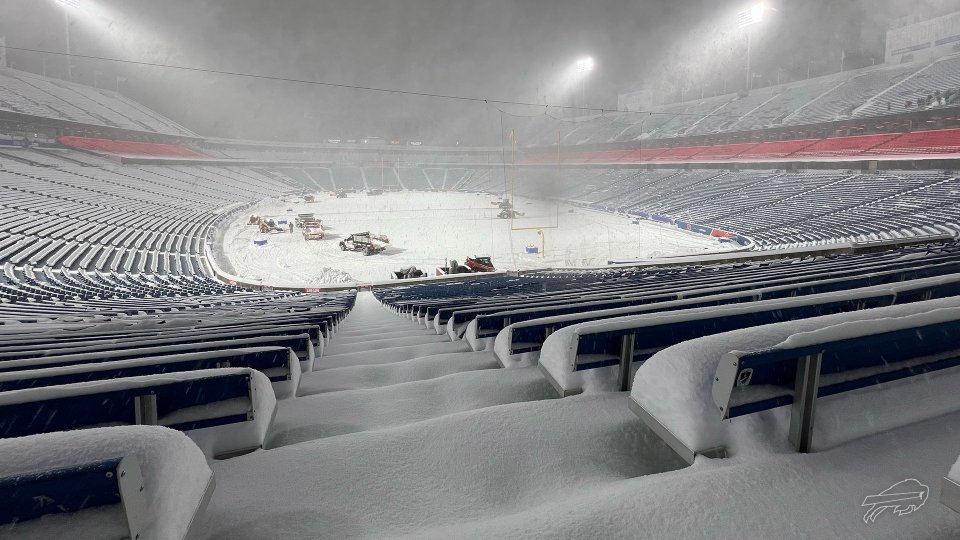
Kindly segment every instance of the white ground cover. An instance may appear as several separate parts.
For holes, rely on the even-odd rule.
[[[458,413],[395,428],[342,435],[254,453],[213,465],[219,484],[202,526],[208,538],[237,540],[268,538],[305,539],[396,535],[414,532],[426,526],[447,525],[511,514],[576,493],[587,488],[684,466],[667,447],[641,425],[626,407],[626,394],[607,394],[555,400],[526,402]]]
[[[648,222],[633,225],[628,217],[518,198],[517,209],[526,215],[514,220],[496,218],[499,209],[490,203],[496,198],[484,194],[403,192],[372,196],[353,194],[343,200],[319,193],[315,204],[271,198],[250,209],[250,213],[279,220],[293,220],[297,213],[313,213],[322,220],[327,234],[324,240],[305,241],[299,231],[263,235],[247,223],[248,215],[241,215],[225,230],[224,251],[238,276],[276,286],[307,286],[350,281],[377,281],[389,279],[393,271],[415,266],[430,274],[448,259],[462,263],[467,256],[491,256],[496,267],[502,270],[605,265],[608,260],[701,254],[734,249],[731,244],[722,244],[716,239]],[[337,244],[350,235],[361,232],[387,235],[392,242],[384,253],[367,257],[357,252],[342,252]],[[527,246],[544,247],[542,255],[525,253]],[[267,246],[254,246],[254,239],[267,239]]]

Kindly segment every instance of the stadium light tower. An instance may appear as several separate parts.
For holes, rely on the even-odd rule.
[[[745,31],[747,39],[746,62],[746,84],[745,88],[748,93],[752,88],[751,59],[751,41],[751,32],[752,28],[763,22],[767,12],[771,10],[763,1],[738,13],[737,20],[738,28]]]
[[[70,30],[71,21],[70,18],[70,9],[78,9],[82,6],[80,0],[56,0],[57,3],[63,6],[65,26],[65,36],[67,59],[67,77],[69,81],[73,82],[73,67],[72,48]]]
[[[588,76],[595,69],[595,60],[591,57],[584,57],[577,60],[574,67],[575,75],[580,85],[580,106],[583,107],[585,102],[585,83]]]

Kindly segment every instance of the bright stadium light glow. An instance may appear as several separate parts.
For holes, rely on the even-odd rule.
[[[738,14],[738,27],[742,29],[761,23],[768,8],[765,3],[761,2],[746,10],[742,11]]]
[[[80,9],[80,0],[56,0],[56,2],[66,7],[71,8]]]
[[[595,63],[592,57],[586,57],[581,59],[576,62],[576,72],[579,74],[585,74],[591,72],[595,68]]]

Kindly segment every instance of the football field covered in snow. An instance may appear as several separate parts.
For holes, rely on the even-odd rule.
[[[327,236],[322,240],[305,241],[298,228],[292,233],[261,234],[254,225],[247,225],[249,215],[243,214],[227,227],[223,241],[225,255],[238,276],[276,286],[298,286],[356,281],[388,280],[392,272],[415,265],[429,275],[449,259],[462,264],[466,257],[490,256],[499,270],[521,270],[548,267],[576,267],[606,265],[608,260],[699,254],[733,249],[733,244],[722,244],[716,239],[645,221],[635,224],[631,218],[548,202],[516,199],[516,210],[524,215],[513,219],[498,219],[497,199],[487,194],[404,192],[371,196],[356,193],[340,199],[321,193],[313,204],[299,199],[269,199],[250,209],[250,213],[279,221],[292,220],[298,213],[312,213],[322,220]],[[385,252],[368,257],[359,252],[341,251],[338,244],[352,234],[364,232],[385,235],[391,240]],[[538,248],[542,253],[527,253],[527,246]],[[267,239],[267,245],[257,246],[253,241]]]

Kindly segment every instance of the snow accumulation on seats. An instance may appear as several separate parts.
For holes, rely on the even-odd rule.
[[[667,446],[641,424],[626,406],[626,395],[621,393],[511,404],[458,413],[394,428],[355,433],[257,452],[214,464],[218,488],[203,521],[203,537],[218,540],[349,538],[412,534],[428,524],[444,525],[505,515],[572,495],[599,484],[615,482],[686,466]]]
[[[813,305],[825,302],[855,301],[870,295],[893,295],[905,288],[915,288],[919,286],[933,286],[958,280],[956,276],[939,276],[906,281],[901,283],[876,286],[744,303],[722,305],[618,317],[572,325],[558,330],[549,336],[542,345],[540,363],[561,388],[568,392],[616,389],[610,385],[616,380],[617,367],[575,372],[571,365],[580,335],[638,328],[674,323],[681,323],[708,317],[718,317],[751,313],[761,309],[769,310]],[[505,353],[507,338],[511,328],[507,328],[497,337],[502,339],[498,351]],[[637,348],[643,348],[642,343],[637,343]]]
[[[699,338],[667,348],[653,356],[636,371],[631,397],[694,452],[724,446],[732,453],[768,450],[787,451],[790,407],[782,407],[723,422],[712,398],[711,391],[719,360],[724,354],[738,350],[759,350],[773,347],[787,340],[804,340],[803,333],[821,331],[835,336],[854,328],[892,328],[915,325],[947,316],[957,316],[960,309],[957,298],[942,299],[773,324]],[[920,376],[818,399],[813,443],[814,451],[832,448],[852,440],[960,410],[960,402],[956,398],[956,389],[960,387],[960,370],[955,368],[938,372],[932,376]]]
[[[274,416],[277,402],[269,379],[261,372],[248,368],[226,368],[221,369],[169,373],[67,384],[18,390],[0,393],[0,405],[49,400],[116,391],[159,386],[207,378],[212,376],[249,375],[252,389],[252,400],[245,398],[228,400],[174,411],[169,417],[162,417],[157,420],[165,426],[181,422],[253,411],[253,420],[192,430],[187,433],[207,456],[244,449],[260,447]]]
[[[130,455],[137,457],[143,477],[148,512],[144,538],[169,539],[183,537],[202,504],[206,490],[212,488],[213,475],[202,452],[190,439],[180,432],[157,426],[121,426],[44,434],[0,441],[0,478],[90,463]],[[90,539],[99,538],[121,538],[127,535],[125,517],[119,505],[98,507],[68,514],[50,515],[39,519],[13,524],[0,525],[0,537],[45,540],[60,538]]]
[[[956,413],[854,441],[834,449],[800,456],[792,453],[714,459],[700,458],[691,467],[613,482],[584,485],[558,493],[550,500],[530,500],[502,513],[451,524],[440,524],[401,535],[389,530],[384,536],[414,540],[513,538],[524,539],[685,540],[758,539],[956,540],[960,526],[960,516],[937,502],[939,481],[947,465],[956,458],[960,413]],[[864,498],[881,492],[910,477],[932,489],[925,504],[915,512],[901,516],[888,509],[873,523],[864,523]]]

